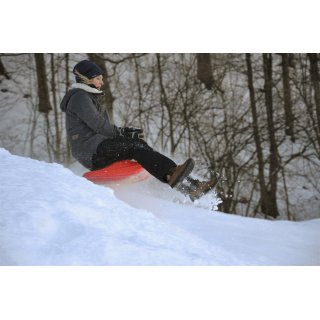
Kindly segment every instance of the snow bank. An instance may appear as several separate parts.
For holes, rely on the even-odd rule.
[[[320,219],[304,222],[274,222],[228,215],[196,207],[190,203],[175,203],[173,198],[166,198],[166,194],[175,195],[167,186],[152,179],[146,182],[113,190],[102,186],[95,185],[62,166],[12,155],[4,149],[0,149],[0,211],[0,265],[278,265],[320,265]],[[157,196],[156,192],[162,192],[162,197]]]

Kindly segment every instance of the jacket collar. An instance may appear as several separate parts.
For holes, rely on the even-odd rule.
[[[105,93],[101,90],[91,87],[90,86],[83,83],[73,83],[71,87],[74,89],[75,88],[82,89],[86,91],[87,92],[97,94],[103,94]]]

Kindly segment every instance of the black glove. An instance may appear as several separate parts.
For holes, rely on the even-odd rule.
[[[139,128],[127,127],[120,127],[118,128],[119,132],[119,135],[125,137],[135,139],[143,139],[144,137],[143,130]]]

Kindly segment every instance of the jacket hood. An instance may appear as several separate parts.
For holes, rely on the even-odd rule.
[[[71,89],[67,92],[62,101],[60,105],[61,110],[64,112],[66,112],[67,106],[70,99],[75,93],[81,90],[83,90],[89,93],[104,95],[104,92],[95,88],[93,88],[85,84],[81,83],[74,83],[73,85],[72,83]]]
[[[64,97],[61,102],[60,107],[63,112],[66,112],[68,103],[70,99],[73,95],[74,94],[78,91],[80,90],[78,89],[79,90],[75,89],[72,89],[68,91]]]

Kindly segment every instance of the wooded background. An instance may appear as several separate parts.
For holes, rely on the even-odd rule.
[[[219,208],[223,212],[243,215],[294,220],[308,219],[320,216],[320,89],[319,53],[288,53],[238,54],[192,53],[112,54],[108,53],[70,54],[56,53],[16,54],[2,53],[0,57],[0,83],[1,89],[0,106],[0,145],[13,153],[69,166],[73,161],[66,138],[63,114],[59,107],[60,101],[74,79],[72,72],[73,66],[82,59],[89,59],[95,62],[105,71],[103,104],[112,120],[119,126],[138,126],[144,129],[147,142],[154,148],[171,156],[178,162],[192,156],[196,161],[196,173],[201,177],[207,178],[217,173],[223,174],[223,181],[218,188],[218,193],[223,201]]]

